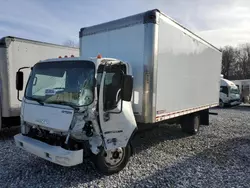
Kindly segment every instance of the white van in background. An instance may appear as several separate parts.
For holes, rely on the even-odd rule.
[[[220,93],[219,106],[222,107],[229,106],[233,106],[240,105],[241,103],[240,91],[238,87],[233,82],[223,78],[223,76],[221,76],[220,87]]]

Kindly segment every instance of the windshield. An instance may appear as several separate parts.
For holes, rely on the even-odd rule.
[[[32,100],[35,100],[41,104],[46,103],[64,104],[72,106],[84,106],[89,105],[93,102],[94,96],[94,82],[95,66],[93,62],[87,61],[65,61],[61,62],[51,62],[39,63],[34,66],[31,73],[27,86],[25,93],[25,98]]]
[[[231,86],[230,89],[230,93],[237,94],[239,94],[240,93],[238,87],[236,86]]]

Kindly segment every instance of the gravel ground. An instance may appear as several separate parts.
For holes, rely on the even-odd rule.
[[[104,176],[97,173],[90,162],[87,160],[82,164],[75,167],[68,168],[59,166],[51,163],[27,153],[15,147],[13,139],[14,131],[3,132],[0,136],[0,187],[102,187],[202,187],[250,187],[250,108],[241,106],[229,109],[213,109],[212,112],[218,112],[219,116],[211,116],[210,120],[211,126],[202,126],[199,134],[195,136],[189,136],[181,132],[179,125],[174,125],[168,126],[164,125],[152,130],[139,133],[134,140],[135,152],[126,168],[118,174],[110,176]]]

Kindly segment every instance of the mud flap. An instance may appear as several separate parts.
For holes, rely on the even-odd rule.
[[[200,114],[200,119],[201,125],[209,125],[209,109],[207,109],[199,112]]]

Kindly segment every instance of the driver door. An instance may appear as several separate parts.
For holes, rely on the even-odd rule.
[[[99,100],[98,99],[99,120],[103,135],[106,149],[108,150],[113,149],[120,147],[126,147],[127,144],[131,136],[137,127],[132,107],[131,100],[128,101],[122,100],[122,90],[127,88],[123,86],[123,75],[127,73],[127,66],[124,64],[115,64],[113,65],[108,65],[108,67],[103,67],[107,65],[101,65],[98,70],[98,73],[101,79],[100,82],[100,86],[98,90]]]

